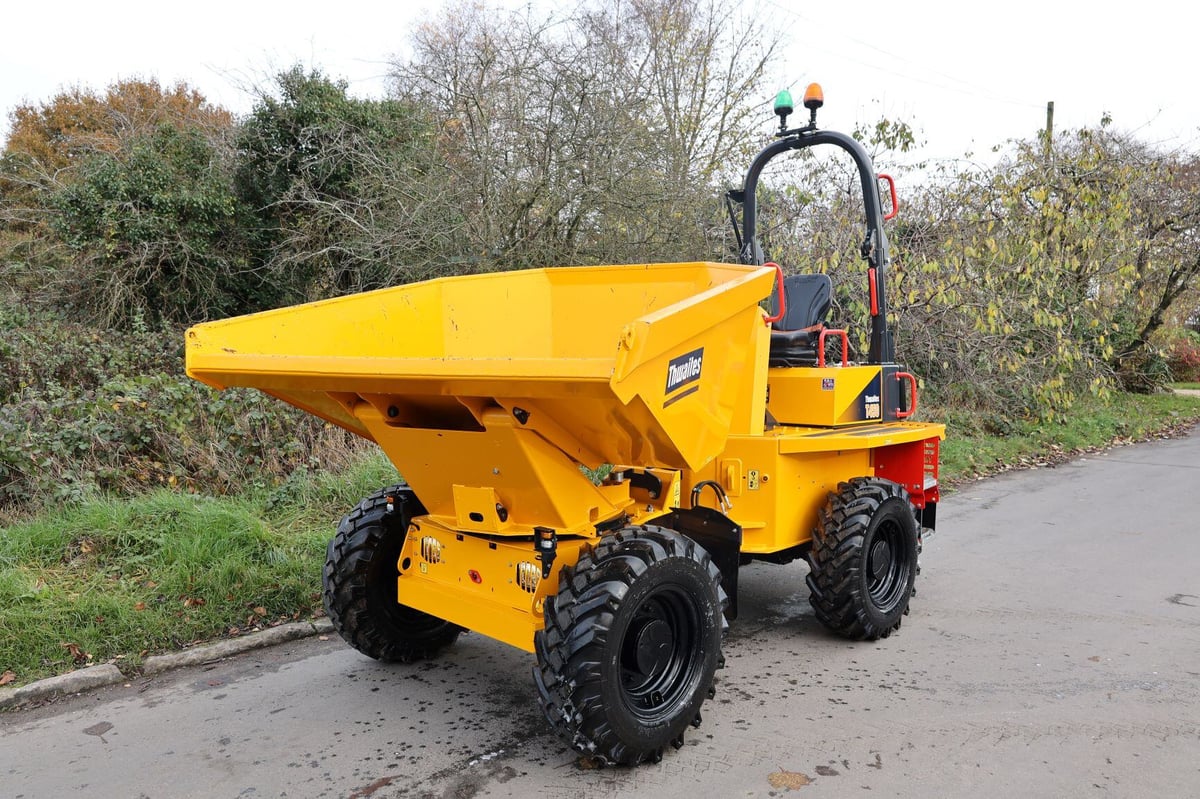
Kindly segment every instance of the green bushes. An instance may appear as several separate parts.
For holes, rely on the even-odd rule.
[[[1097,128],[1059,133],[1050,148],[1043,142],[1011,142],[994,167],[956,164],[941,169],[932,181],[905,191],[901,214],[887,229],[893,261],[888,289],[899,355],[927,383],[929,400],[943,406],[972,408],[997,433],[1024,419],[1049,420],[1069,415],[1081,399],[1117,389],[1150,394],[1170,379],[1160,347],[1178,310],[1200,278],[1200,212],[1195,201],[1199,175],[1194,158],[1179,152],[1162,152],[1113,129],[1105,120]],[[840,306],[834,318],[862,334],[866,317],[861,298],[864,264],[853,255],[862,237],[861,204],[846,182],[814,160],[808,174],[816,188],[799,203],[781,192],[785,213],[780,229],[802,244],[792,263],[831,274]]]
[[[253,268],[257,254],[251,250],[249,234],[254,228],[251,210],[234,195],[229,164],[219,139],[210,138],[202,128],[165,123],[149,132],[127,138],[118,152],[94,154],[82,163],[73,179],[50,194],[54,230],[75,255],[60,290],[69,306],[88,309],[92,316],[112,327],[128,329],[138,316],[184,323],[270,306],[279,296]]]
[[[183,354],[182,336],[165,329],[153,331],[140,321],[130,331],[110,331],[70,321],[57,314],[31,311],[0,299],[0,405],[14,402],[21,393],[27,391],[37,395],[51,394],[59,390],[78,392],[92,391],[108,380],[124,375],[140,375],[179,370]]]
[[[220,494],[280,484],[297,469],[316,470],[343,465],[361,446],[349,434],[257,392],[232,390],[219,393],[186,377],[182,357],[182,330],[140,328],[122,333],[103,331],[49,317],[17,327],[13,323],[23,312],[0,313],[0,518],[26,508],[108,492],[135,494],[163,485],[193,492]]]

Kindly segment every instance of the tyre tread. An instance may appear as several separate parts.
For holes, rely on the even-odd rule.
[[[621,601],[637,579],[656,563],[675,556],[689,559],[701,565],[719,601],[722,636],[727,628],[724,613],[729,601],[720,584],[721,575],[708,553],[689,539],[667,528],[645,525],[623,529],[602,537],[595,545],[584,547],[574,566],[564,566],[560,574],[560,591],[546,600],[544,629],[536,634],[534,643],[538,664],[533,671],[541,710],[558,734],[580,752],[604,763],[634,764],[661,759],[662,747],[640,748],[622,741],[612,727],[599,688],[602,677],[601,654]],[[719,668],[723,662],[718,645],[715,659]],[[710,696],[711,683],[699,690]],[[698,715],[688,723],[698,724]]]
[[[391,536],[401,535],[394,530],[395,521],[406,527],[409,517],[419,504],[408,485],[398,484],[383,488],[365,498],[341,520],[336,535],[328,542],[323,574],[323,604],[331,623],[345,641],[368,657],[387,662],[407,662],[432,657],[455,641],[462,628],[447,622],[431,624],[418,631],[401,629],[378,603],[372,600],[370,574],[378,552],[398,551],[394,541],[384,541]],[[387,508],[389,495],[401,506],[391,513],[398,514],[397,520],[392,518]]]
[[[903,599],[904,610],[891,626],[880,626],[871,619],[866,606],[870,599],[862,596],[860,574],[864,541],[875,513],[884,503],[893,498],[902,500],[911,509],[908,493],[901,485],[880,478],[859,477],[839,484],[836,491],[830,492],[826,505],[820,511],[811,549],[807,556],[809,571],[806,581],[810,591],[809,600],[817,618],[825,627],[839,635],[854,640],[875,640],[889,635],[901,626],[901,619],[908,611],[908,596]]]

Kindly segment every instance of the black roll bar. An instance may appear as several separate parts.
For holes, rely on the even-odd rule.
[[[742,224],[739,260],[744,264],[761,265],[766,261],[756,233],[757,217],[756,189],[761,172],[772,159],[787,152],[824,144],[834,145],[849,153],[859,172],[864,202],[867,231],[860,253],[868,263],[868,287],[871,324],[868,362],[872,364],[894,363],[894,345],[887,321],[887,308],[884,278],[890,265],[887,240],[883,228],[883,213],[877,178],[870,155],[856,139],[838,132],[817,130],[810,126],[781,133],[778,139],[766,147],[755,157],[747,171],[742,189],[732,195],[742,203]]]

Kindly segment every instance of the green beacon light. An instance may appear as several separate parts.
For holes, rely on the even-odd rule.
[[[776,96],[774,103],[774,111],[780,118],[780,131],[786,130],[786,119],[794,111],[794,105],[791,93],[786,89],[780,91]]]

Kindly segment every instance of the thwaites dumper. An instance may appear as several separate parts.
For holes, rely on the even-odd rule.
[[[899,627],[913,591],[922,530],[934,527],[941,425],[915,422],[916,380],[895,362],[886,316],[885,273],[889,259],[878,179],[865,150],[849,136],[816,128],[819,86],[806,95],[810,124],[788,131],[789,96],[777,98],[780,132],[753,162],[730,207],[741,204],[741,264],[683,263],[557,268],[445,278],[200,325],[186,332],[188,374],[215,387],[252,386],[379,444],[406,481],[371,494],[344,518],[326,553],[323,602],[334,625],[350,644],[375,659],[404,661],[435,655],[468,629],[535,653],[534,681],[544,714],[575,748],[604,762],[631,764],[654,759],[699,721],[701,704],[711,695],[727,620],[736,616],[738,567],[755,560],[783,563],[806,557],[812,608],[823,625],[851,639],[878,639]],[[845,334],[822,324],[831,300],[826,276],[788,277],[764,261],[756,237],[756,186],[763,167],[776,155],[820,144],[844,149],[858,168],[865,204],[865,257],[870,313],[870,352],[862,364],[845,361]],[[825,361],[827,338],[841,342],[841,356]],[[759,306],[778,291],[771,323]]]

